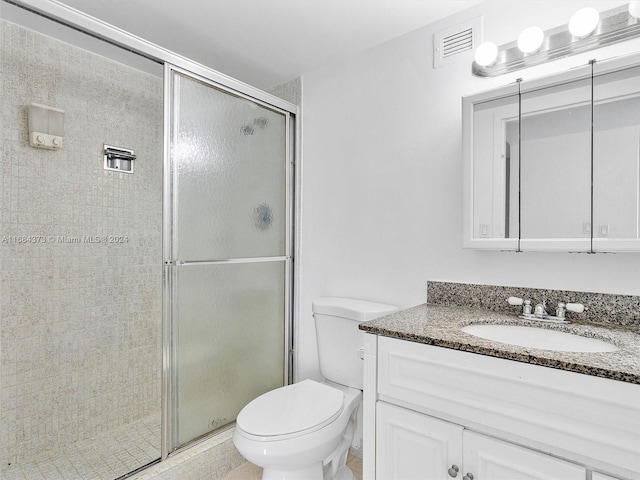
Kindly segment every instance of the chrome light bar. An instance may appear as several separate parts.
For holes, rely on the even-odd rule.
[[[493,77],[550,61],[589,51],[638,37],[640,37],[640,20],[630,14],[626,4],[601,13],[600,22],[594,33],[585,38],[576,38],[569,31],[566,25],[545,31],[543,44],[537,52],[529,54],[523,53],[518,47],[516,41],[500,46],[497,59],[494,64],[487,66],[481,66],[474,61],[472,65],[472,74],[481,77]]]

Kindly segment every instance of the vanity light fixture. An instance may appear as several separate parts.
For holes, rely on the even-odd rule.
[[[517,44],[520,51],[526,54],[531,54],[537,52],[543,44],[544,38],[544,33],[540,27],[532,26],[522,31],[518,38]]]
[[[517,41],[502,45],[494,48],[491,57],[481,50],[487,42],[480,45],[476,51],[472,69],[474,75],[482,77],[492,77],[526,68],[543,63],[581,53],[635,38],[640,37],[640,0],[634,0],[629,3],[600,13],[596,10],[590,7],[580,9],[572,16],[568,24],[544,32],[538,27],[529,27],[520,34]],[[492,58],[493,62],[488,62],[487,58]]]
[[[492,65],[496,62],[498,55],[498,47],[495,43],[491,42],[485,42],[477,47],[474,55],[475,63],[483,67],[487,67]]]
[[[583,8],[574,13],[569,22],[568,27],[571,34],[580,39],[585,38],[592,34],[598,25],[600,18],[599,12],[595,9],[591,7]]]

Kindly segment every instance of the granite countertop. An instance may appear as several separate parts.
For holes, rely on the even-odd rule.
[[[379,335],[501,358],[628,382],[640,384],[640,328],[636,326],[626,326],[577,321],[570,324],[556,324],[520,319],[514,315],[477,308],[423,304],[403,311],[361,324],[359,328],[363,331]],[[519,346],[483,339],[461,331],[461,328],[471,324],[493,324],[522,325],[547,328],[603,340],[616,345],[620,350],[613,352],[562,352]]]

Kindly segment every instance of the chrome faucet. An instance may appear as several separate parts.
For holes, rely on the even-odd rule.
[[[572,323],[566,318],[565,313],[568,311],[579,313],[583,312],[587,309],[583,304],[577,303],[571,303],[559,302],[554,315],[550,315],[547,311],[546,300],[536,304],[532,312],[531,300],[525,300],[515,297],[509,297],[507,300],[510,305],[518,306],[521,305],[523,306],[520,318],[528,320],[532,320],[557,323]]]
[[[546,309],[546,300],[542,300],[544,301],[542,303],[538,303],[535,307],[534,312],[535,317],[540,318],[542,318],[549,315]]]

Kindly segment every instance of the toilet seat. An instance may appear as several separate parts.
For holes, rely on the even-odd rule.
[[[324,427],[335,420],[342,413],[344,396],[342,391],[312,380],[305,380],[298,383],[279,388],[266,393],[255,399],[243,408],[236,420],[237,425],[245,434],[258,437],[276,437],[283,439],[307,434]]]

